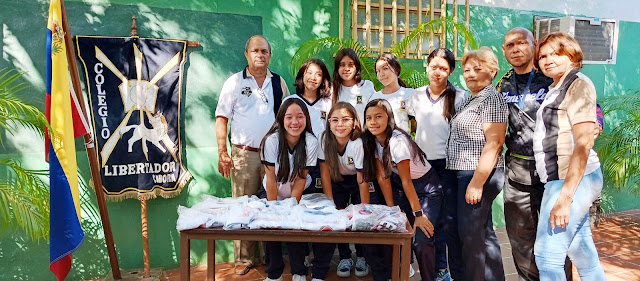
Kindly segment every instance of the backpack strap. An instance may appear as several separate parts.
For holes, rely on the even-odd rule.
[[[274,113],[274,117],[278,115],[277,114],[281,105],[283,96],[282,86],[281,83],[281,79],[279,75],[273,72],[271,72],[273,76],[272,77],[272,87],[274,99],[274,108],[273,106]]]

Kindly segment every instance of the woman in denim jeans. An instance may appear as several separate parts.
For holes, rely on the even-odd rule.
[[[568,256],[578,270],[581,280],[606,280],[592,237],[589,220],[589,208],[601,193],[603,181],[599,160],[592,147],[594,143],[594,129],[596,125],[596,91],[590,79],[578,71],[582,64],[583,55],[578,42],[566,33],[555,32],[544,36],[535,48],[535,66],[554,81],[538,111],[533,143],[536,168],[542,182],[546,183],[542,200],[534,252],[541,280],[566,280],[564,269],[565,259]]]

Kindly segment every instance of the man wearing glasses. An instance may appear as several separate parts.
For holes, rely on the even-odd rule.
[[[258,150],[262,139],[273,123],[283,97],[289,95],[289,91],[283,78],[267,69],[272,55],[270,43],[261,35],[253,35],[247,42],[245,46],[245,54],[248,64],[243,71],[234,74],[226,80],[220,93],[216,110],[216,133],[219,157],[218,168],[220,174],[226,178],[231,177],[232,196],[255,195],[260,187],[264,172]],[[247,274],[254,263],[256,246],[255,241],[244,241],[234,240],[235,273],[239,275]],[[227,150],[227,125],[231,120],[231,157]]]

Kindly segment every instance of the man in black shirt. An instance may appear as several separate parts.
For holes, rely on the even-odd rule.
[[[535,257],[533,251],[536,235],[540,205],[544,190],[544,185],[540,180],[536,172],[532,141],[535,124],[536,112],[544,99],[553,80],[533,68],[534,44],[533,34],[527,29],[517,26],[506,34],[502,48],[506,59],[513,67],[500,80],[497,88],[503,95],[508,105],[509,112],[508,127],[505,143],[507,147],[505,162],[504,208],[506,228],[510,241],[515,266],[521,280],[539,280],[539,273],[535,263]],[[570,262],[568,258],[564,268],[567,273],[567,280],[572,280]]]

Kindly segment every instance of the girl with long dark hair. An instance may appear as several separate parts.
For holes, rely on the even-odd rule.
[[[388,206],[398,205],[406,214],[409,221],[416,230],[413,244],[422,280],[435,280],[435,250],[433,234],[434,228],[432,222],[437,221],[440,212],[442,197],[442,190],[437,174],[426,159],[424,154],[417,144],[413,141],[408,133],[396,125],[392,107],[388,101],[381,99],[376,99],[369,102],[365,109],[365,129],[362,136],[362,140],[365,154],[363,165],[363,174],[366,180],[377,179],[382,193]],[[387,280],[376,272],[377,266],[372,265],[375,280]]]
[[[320,59],[312,58],[303,63],[296,76],[296,80],[294,84],[296,88],[296,94],[288,96],[285,100],[290,99],[296,99],[301,100],[309,112],[310,120],[310,125],[316,138],[319,139],[325,129],[327,115],[332,105],[330,76],[326,66]],[[305,194],[321,192],[320,171],[319,166],[315,165],[309,168],[309,173],[312,178],[312,185],[305,192]]]
[[[276,117],[276,121],[263,139],[260,147],[261,159],[264,165],[265,175],[263,182],[263,187],[259,193],[260,197],[265,198],[270,201],[294,197],[300,202],[303,191],[311,185],[311,179],[308,173],[308,167],[316,165],[318,141],[313,134],[308,109],[300,99],[286,99],[282,104]],[[281,246],[281,242],[265,242],[265,251],[267,264],[266,269],[268,276],[264,281],[282,280],[282,275],[284,268]],[[306,281],[307,268],[304,263],[305,259],[305,249],[306,243],[287,242],[293,281]]]
[[[364,108],[375,91],[374,85],[371,81],[362,79],[362,66],[357,54],[352,48],[342,48],[336,55],[334,62],[334,68],[332,85],[333,89],[333,102],[344,101],[354,106],[362,125],[364,121]]]
[[[459,88],[454,87],[448,79],[455,67],[455,56],[451,51],[445,48],[439,48],[430,53],[427,59],[427,72],[431,84],[416,89],[411,98],[411,115],[412,128],[416,129],[415,141],[425,154],[427,159],[438,174],[443,187],[443,203],[440,217],[436,224],[435,232],[436,246],[436,267],[439,280],[449,280],[450,278],[447,268],[451,269],[453,275],[461,277],[458,273],[462,271],[460,246],[456,223],[456,194],[454,185],[449,184],[455,182],[455,177],[451,171],[446,170],[446,151],[450,130],[449,122],[467,98],[467,93]],[[449,258],[447,261],[447,245],[448,247]]]
[[[409,116],[411,95],[414,90],[406,87],[406,84],[399,77],[401,70],[401,66],[398,58],[394,55],[390,53],[383,53],[377,58],[375,66],[376,74],[379,81],[383,84],[384,88],[371,96],[371,100],[376,99],[384,99],[388,101],[393,110],[397,126],[406,132],[410,132]]]
[[[369,203],[369,187],[368,182],[364,181],[361,173],[364,154],[360,137],[361,133],[360,121],[354,107],[347,102],[338,102],[331,109],[327,123],[328,130],[323,133],[318,152],[318,157],[320,164],[323,191],[328,197],[333,199],[337,209],[344,209],[350,204]],[[326,276],[336,244],[322,243],[314,243],[314,258],[312,274],[314,281],[323,280]],[[337,274],[341,277],[349,277],[352,264],[351,251],[348,244],[338,244],[341,260],[339,264]],[[368,275],[368,267],[365,260],[362,245],[355,244],[357,258],[355,275],[361,277]],[[340,271],[342,264],[346,264],[347,271]]]

